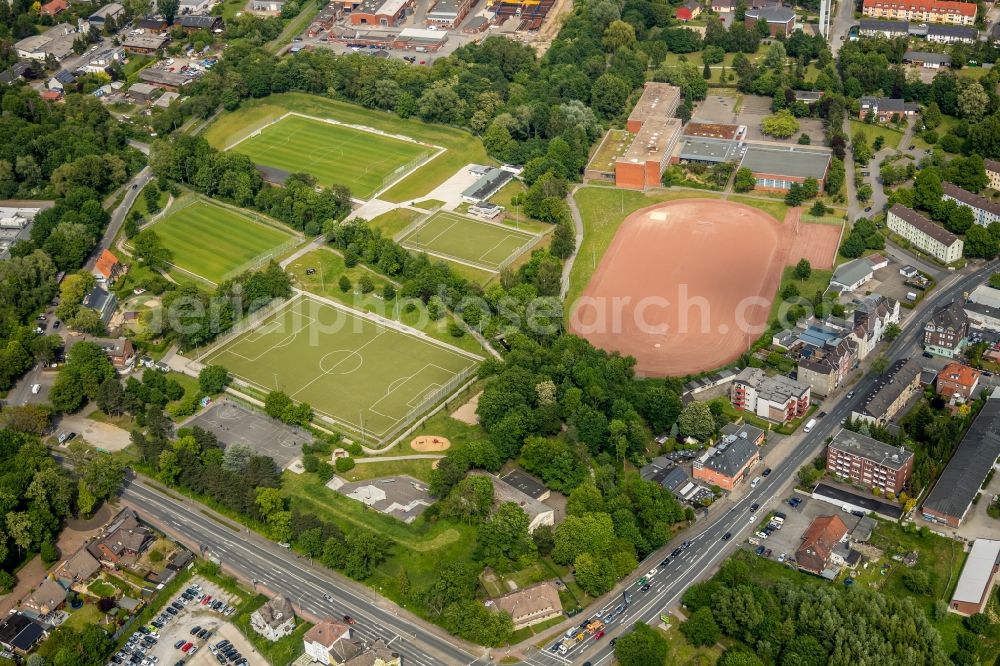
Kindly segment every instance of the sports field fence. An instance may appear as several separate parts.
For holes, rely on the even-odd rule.
[[[274,298],[271,302],[236,322],[229,330],[221,334],[205,345],[194,350],[191,355],[195,361],[200,362],[214,349],[221,347],[245,332],[259,325],[262,321],[278,311],[287,304],[291,303],[293,299]]]
[[[266,251],[224,274],[221,279],[222,283],[241,274],[249,270],[254,270],[260,268],[273,259],[298,246],[303,240],[294,236],[288,240]]]
[[[429,220],[429,218],[435,213],[432,212],[419,216],[419,217],[393,236],[393,240],[397,243],[408,236]]]
[[[541,238],[541,236],[536,235],[520,246],[498,265],[496,272],[501,272],[512,264],[517,259],[530,249],[533,246],[538,243]]]
[[[383,178],[380,185],[372,195],[373,196],[387,187],[417,167],[430,156],[434,154],[434,151],[428,150],[422,152],[416,157],[405,164],[398,167],[392,172]]]
[[[251,129],[247,131],[240,137],[225,147],[223,151],[229,151],[244,141],[260,134],[262,130],[278,122],[291,115],[291,112],[287,112],[275,118],[266,119],[258,123]]]
[[[478,369],[479,365],[475,364],[455,375],[443,385],[431,393],[427,394],[418,404],[412,407],[406,416],[377,439],[380,444],[384,444],[403,434],[406,430],[425,417],[427,412],[437,403],[442,401],[448,396],[457,391]]]

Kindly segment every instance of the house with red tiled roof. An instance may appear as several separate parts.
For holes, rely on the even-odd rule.
[[[40,93],[40,98],[44,101],[53,102],[57,102],[63,99],[63,92],[56,90],[45,90]]]
[[[977,13],[976,3],[947,0],[864,0],[862,12],[864,16],[880,19],[916,22],[942,23],[956,25],[974,25]]]
[[[936,390],[937,394],[947,398],[955,398],[962,402],[970,400],[973,396],[977,388],[981,374],[978,370],[957,362],[951,362],[938,373],[936,380]]]
[[[125,266],[120,263],[115,255],[105,248],[99,257],[92,272],[98,283],[112,285],[119,275],[125,272]]]
[[[820,576],[829,567],[834,549],[846,537],[848,530],[846,525],[839,515],[818,516],[811,524],[802,537],[802,542],[796,553],[796,561],[800,570],[815,574]]]
[[[68,8],[68,4],[66,0],[52,0],[44,4],[43,4],[39,10],[40,14],[53,17]]]

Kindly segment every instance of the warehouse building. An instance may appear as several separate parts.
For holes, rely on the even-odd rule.
[[[983,612],[988,601],[1000,560],[1000,541],[989,539],[975,539],[963,568],[948,609],[959,615],[967,616]]]

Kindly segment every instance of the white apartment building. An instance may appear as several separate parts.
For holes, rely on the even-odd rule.
[[[899,204],[895,204],[888,212],[886,220],[889,229],[908,241],[914,246],[926,252],[940,261],[947,264],[956,261],[961,258],[964,246],[963,240],[940,226],[935,224],[915,211]]]

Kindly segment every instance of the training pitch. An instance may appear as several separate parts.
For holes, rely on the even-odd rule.
[[[296,401],[309,403],[315,412],[364,435],[381,438],[457,376],[475,365],[479,359],[439,343],[382,325],[366,317],[307,296],[300,296],[250,330],[235,337],[205,355],[201,362],[224,365],[236,377],[264,391],[280,389]]]
[[[534,234],[499,224],[448,212],[438,212],[399,240],[400,244],[409,249],[494,272],[498,271],[506,260],[521,253],[539,237]]]
[[[229,272],[242,266],[266,252],[293,239],[292,234],[264,223],[254,221],[229,208],[201,200],[197,200],[186,206],[180,207],[169,213],[153,227],[163,244],[173,254],[171,262],[182,270],[196,275],[215,283],[220,283]]]
[[[409,171],[406,167],[423,156],[428,156],[435,150],[429,146],[393,138],[377,133],[297,115],[287,115],[233,146],[233,150],[246,155],[256,163],[289,172],[305,172],[313,175],[321,186],[346,185],[354,197],[367,199],[397,177],[401,177]]]

